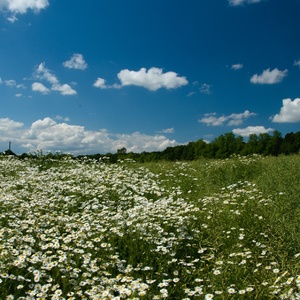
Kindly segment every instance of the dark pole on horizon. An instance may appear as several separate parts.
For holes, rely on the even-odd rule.
[[[11,141],[9,141],[9,152],[11,149]]]

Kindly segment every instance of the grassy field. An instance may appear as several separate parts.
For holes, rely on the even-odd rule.
[[[138,164],[131,161],[125,161],[113,164],[85,159],[78,161],[66,158],[62,160],[52,160],[44,158],[21,160],[11,157],[0,157],[0,299],[300,299],[300,155],[284,157],[235,157],[225,160],[200,160],[189,162]]]

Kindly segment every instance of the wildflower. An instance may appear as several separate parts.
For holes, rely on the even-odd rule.
[[[214,292],[216,295],[220,295],[224,293],[221,291],[216,291]]]
[[[236,292],[236,290],[235,289],[231,287],[231,288],[228,289],[228,293],[231,294],[235,294]]]
[[[221,271],[218,269],[217,269],[212,272],[214,273],[212,274],[217,275],[221,274]]]
[[[214,297],[214,295],[212,294],[206,294],[205,296],[205,300],[213,299]]]

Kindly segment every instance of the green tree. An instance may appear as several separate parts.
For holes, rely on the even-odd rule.
[[[269,140],[267,145],[266,152],[267,155],[272,155],[276,156],[280,154],[281,146],[283,139],[280,132],[276,130],[275,130]]]

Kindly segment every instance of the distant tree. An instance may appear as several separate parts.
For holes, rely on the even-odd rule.
[[[236,136],[235,142],[236,146],[235,153],[237,154],[241,154],[243,152],[245,145],[245,144],[244,140],[242,136],[238,136],[237,138]]]
[[[266,155],[271,155],[276,156],[280,154],[281,149],[281,145],[283,141],[283,139],[280,132],[276,130],[275,130],[270,138],[266,147],[266,152],[265,150]]]
[[[182,154],[182,159],[185,160],[194,160],[195,158],[195,142],[191,142],[187,144],[184,148]]]
[[[256,153],[258,153],[258,136],[255,134],[250,134],[248,140],[243,149],[241,153],[241,155],[248,155]]]
[[[233,154],[235,153],[236,147],[236,142],[235,135],[231,132],[222,135],[215,139],[212,143],[216,145],[217,147],[216,158],[225,158],[229,157]]]
[[[126,154],[127,153],[127,149],[124,147],[121,148],[117,150],[117,154]]]
[[[5,151],[4,150],[3,154],[8,156],[11,155],[16,156],[16,154],[11,150],[9,149]]]
[[[267,148],[268,145],[270,141],[271,137],[268,133],[260,133],[258,137],[258,153],[264,155],[268,155]]]
[[[194,143],[194,157],[197,158],[204,157],[206,154],[207,143],[206,142],[202,140],[198,140],[198,141]]]

